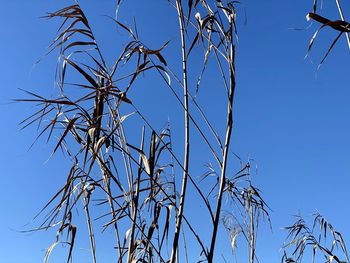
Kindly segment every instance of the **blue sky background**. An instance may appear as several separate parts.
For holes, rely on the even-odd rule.
[[[350,108],[349,103],[350,93],[348,77],[350,66],[349,53],[345,38],[341,39],[321,69],[317,72],[317,65],[336,34],[327,28],[318,35],[311,57],[315,64],[304,58],[309,41],[316,27],[303,31],[298,31],[290,28],[305,28],[309,25],[304,17],[312,8],[313,1],[286,1],[269,0],[265,1],[243,1],[249,23],[239,26],[239,44],[237,48],[237,91],[235,101],[235,119],[232,149],[244,159],[253,158],[258,166],[258,172],[253,181],[263,192],[266,201],[272,209],[271,215],[273,232],[263,227],[258,238],[258,255],[262,262],[279,262],[281,254],[280,249],[286,234],[279,229],[292,223],[294,214],[310,215],[317,210],[350,240],[349,212],[347,207],[349,178],[350,150]],[[47,94],[54,93],[54,80],[55,56],[49,56],[35,66],[36,61],[43,56],[57,29],[57,23],[38,18],[47,12],[63,7],[67,1],[38,1],[2,0],[0,12],[1,59],[0,70],[2,91],[0,95],[1,144],[0,161],[2,168],[0,199],[0,253],[2,262],[13,263],[31,263],[43,261],[44,250],[54,240],[54,233],[21,234],[17,231],[24,228],[62,182],[68,167],[59,155],[46,162],[51,153],[52,144],[46,145],[41,142],[28,151],[36,131],[33,127],[20,132],[18,123],[35,109],[28,105],[8,103],[11,99],[25,96],[20,88]],[[176,13],[164,0],[149,1],[144,5],[132,1],[121,10],[121,22],[130,21],[132,15],[138,14],[139,37],[152,47],[157,48],[170,39],[176,43],[178,32],[171,30],[177,27]],[[107,57],[115,56],[114,46],[118,44],[118,33],[112,22],[101,15],[107,14],[113,16],[114,1],[81,1]],[[215,95],[211,89],[215,85],[214,76],[208,74],[205,79],[203,102],[207,103],[210,116],[214,118],[220,113],[220,106],[215,106]],[[179,122],[175,109],[173,114],[166,112],[148,115],[158,128],[169,119],[175,123]],[[161,97],[169,93],[158,90],[149,90],[142,88],[143,97],[136,98],[136,102],[154,99],[154,93]],[[338,18],[334,3],[329,1],[323,6],[329,17]],[[174,60],[177,52],[169,50],[164,53],[167,59]],[[200,159],[200,150],[193,152],[193,160]],[[160,107],[167,105],[172,102],[156,100]],[[151,85],[153,79],[147,79],[144,85]],[[152,110],[150,106],[144,105],[143,111]],[[53,257],[51,262],[61,262],[58,258]],[[158,16],[162,23],[158,23],[153,18]],[[83,258],[75,262],[87,262]],[[179,137],[183,130],[178,128]],[[240,21],[244,20],[241,13]]]

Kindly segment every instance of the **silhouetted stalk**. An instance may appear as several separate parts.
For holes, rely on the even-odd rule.
[[[93,263],[96,263],[96,256],[95,247],[96,249],[95,242],[94,233],[89,210],[89,203],[91,194],[90,190],[86,191],[85,189],[84,198],[84,209],[86,216],[87,223],[90,241],[91,251],[92,255]]]
[[[136,222],[137,213],[138,207],[140,190],[140,186],[142,170],[142,159],[141,154],[139,158],[138,175],[136,185],[135,193],[132,196],[131,204],[132,208],[132,217],[130,238],[129,241],[128,256],[127,263],[131,263],[134,258],[134,249],[135,251],[134,241]],[[140,150],[143,151],[144,143],[144,139],[145,129],[143,126],[141,141]]]
[[[130,192],[131,199],[133,196],[134,196],[133,187],[133,175],[131,165],[129,146],[128,148],[127,143],[125,132],[124,134],[123,124],[122,124],[117,121],[115,124],[117,128],[116,133],[119,139],[120,147],[124,151],[121,151],[125,168],[125,173],[126,171]],[[123,247],[119,249],[120,253],[119,262],[122,263],[123,261],[124,249],[124,245]],[[116,111],[117,116],[117,120],[120,120],[120,115],[118,109]],[[133,202],[132,200],[131,200],[130,201],[131,207]],[[120,239],[118,235],[118,243]],[[115,215],[113,214],[113,218],[115,218]],[[130,223],[133,225],[134,221]],[[113,213],[114,213],[114,207],[113,209]]]
[[[220,166],[221,166],[221,162],[216,152],[206,136],[205,135],[202,129],[194,118],[190,113],[188,113],[189,117],[189,118],[192,122],[194,126],[198,131],[204,141],[207,145],[211,151],[214,157]],[[213,134],[219,145],[222,150],[222,145],[218,136],[214,130],[213,126],[210,123],[208,119],[205,115],[203,111],[200,107],[196,101],[194,96],[188,91],[188,96],[194,104],[200,114]],[[184,105],[181,100],[179,96],[178,96],[173,88],[167,83],[168,87],[169,87],[176,98],[184,109],[185,109]],[[178,78],[171,70],[170,68],[167,68],[168,70],[181,86],[183,87],[182,83]]]
[[[189,125],[188,98],[187,60],[186,50],[184,17],[183,12],[181,0],[176,0],[176,4],[178,15],[180,29],[181,43],[182,57],[183,79],[184,102],[185,138],[184,161],[184,168],[183,172],[182,187],[179,204],[179,209],[178,211],[172,248],[170,263],[175,263],[177,255],[178,247],[178,242],[182,224],[182,220],[185,201],[187,187],[187,183],[189,163],[189,129],[190,129]]]
[[[213,212],[207,200],[202,191],[197,184],[190,174],[191,173],[187,172],[188,179],[193,183],[193,185],[204,202],[206,206],[211,217],[212,221],[214,221],[213,214]],[[184,168],[182,164],[175,154],[174,153],[165,143],[160,137],[158,137],[161,141],[172,157],[173,159],[180,168],[184,171]],[[150,129],[154,130],[154,128],[141,112],[133,105],[136,112],[142,119]],[[172,205],[177,208],[175,201]]]
[[[115,209],[112,197],[112,194],[110,186],[110,178],[105,166],[106,162],[101,153],[101,157],[99,159],[100,170],[102,174],[105,190],[107,194],[107,198],[110,208],[113,219],[117,218],[116,217]],[[94,105],[95,109],[94,110],[94,114],[96,111],[97,127],[97,131],[96,138],[95,142],[98,142],[100,138],[100,133],[102,122],[102,117],[104,114],[105,102],[108,98],[104,97],[106,96],[101,90],[98,95],[98,98]],[[118,262],[122,263],[123,253],[119,233],[117,222],[114,222],[113,227],[114,225],[115,231],[117,244],[118,258]],[[102,78],[102,80],[100,84],[103,88],[104,82]],[[96,153],[92,152],[92,156],[93,154],[99,155],[100,153],[96,152]],[[112,84],[110,83],[106,83],[106,87]],[[102,57],[101,53],[99,53],[101,56]]]
[[[251,189],[249,189],[248,194],[248,199],[249,217],[249,222],[250,226],[249,233],[249,243],[250,241],[249,248],[249,262],[252,263],[254,262],[255,254],[255,231],[254,218],[254,214],[252,200],[252,196]]]
[[[101,164],[106,162],[102,161],[102,162],[99,160],[100,167],[102,174],[103,179],[105,187],[106,195],[107,193],[107,198],[110,208],[113,220],[114,219],[116,218],[116,215],[110,187],[110,180],[107,172],[103,164]],[[122,262],[122,257],[121,244],[117,222],[114,222],[113,224],[115,231],[116,238],[117,244],[118,258],[118,262]]]
[[[227,114],[227,120],[226,131],[225,144],[223,154],[223,158],[222,162],[220,179],[219,192],[217,201],[217,205],[214,222],[210,248],[208,256],[208,262],[212,263],[213,261],[215,247],[218,228],[219,225],[222,202],[226,181],[226,177],[227,163],[230,146],[231,137],[233,122],[233,101],[235,89],[235,68],[234,64],[235,54],[235,47],[232,41],[232,37],[233,31],[232,21],[230,21],[230,27],[229,36],[225,36],[229,39],[230,50],[229,59],[229,72],[230,78],[228,99]]]

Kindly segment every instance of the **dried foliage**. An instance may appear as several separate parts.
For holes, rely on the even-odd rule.
[[[331,20],[324,17],[318,14],[318,4],[317,0],[314,0],[313,12],[307,14],[306,18],[308,21],[311,19],[321,24],[321,26],[316,30],[311,39],[308,48],[308,56],[314,44],[316,38],[321,29],[329,27],[338,32],[338,34],[329,47],[319,64],[318,69],[322,65],[342,35],[345,34],[346,36],[348,45],[350,50],[350,39],[349,35],[350,29],[350,24],[345,20],[342,7],[339,0],[335,0],[335,1],[340,18],[339,20]]]
[[[139,38],[137,31],[113,17],[110,21],[129,34],[129,39],[112,65],[108,65],[86,15],[78,3],[48,14],[46,18],[59,19],[61,23],[48,53],[59,52],[56,74],[57,98],[47,98],[25,90],[28,97],[17,101],[35,103],[39,109],[20,123],[25,128],[36,123],[39,131],[36,141],[46,134],[48,142],[58,137],[51,155],[60,150],[70,158],[71,168],[65,177],[65,183],[50,199],[37,216],[43,216],[43,222],[33,231],[55,229],[56,233],[54,241],[46,251],[44,259],[47,263],[52,252],[60,244],[67,246],[67,262],[72,262],[75,249],[77,232],[86,229],[76,222],[80,210],[84,211],[89,238],[92,262],[99,261],[95,230],[102,222],[102,230],[111,229],[115,237],[115,257],[117,262],[189,262],[186,240],[191,240],[191,252],[197,255],[196,262],[217,262],[217,241],[225,230],[228,234],[233,258],[237,242],[243,241],[249,249],[247,257],[249,263],[257,262],[256,243],[259,224],[263,218],[270,224],[269,209],[262,197],[260,190],[252,184],[250,160],[236,168],[239,172],[231,173],[237,156],[232,154],[231,137],[233,126],[234,97],[236,88],[235,53],[237,34],[237,1],[206,0],[166,1],[174,7],[179,23],[179,41],[176,46],[181,52],[181,65],[182,77],[177,76],[171,62],[166,60],[164,52],[170,42],[164,40],[165,44],[157,49],[150,49]],[[287,227],[288,235],[282,262],[302,262],[303,256],[309,253],[313,262],[320,256],[328,262],[350,262],[342,235],[319,214],[315,214],[313,228],[309,228],[300,216],[294,225]],[[157,72],[163,82],[153,84],[166,86],[183,111],[184,134],[183,154],[176,154],[173,150],[173,141],[170,123],[160,128],[151,123],[129,95],[139,75],[149,71]],[[225,95],[220,103],[226,103],[226,122],[222,124],[206,116],[207,105],[200,105],[197,100],[202,88],[202,81],[209,63],[215,64]],[[315,0],[313,10],[306,17],[322,24],[312,37],[308,49],[309,53],[320,30],[326,27],[336,30],[338,34],[320,63],[322,64],[342,35],[346,34],[349,43],[350,24],[345,21],[340,3],[336,1],[341,20],[330,20],[318,14],[318,4]],[[201,179],[194,176],[195,172],[189,156],[200,150],[190,147],[193,137],[200,138],[212,155],[204,157],[203,164],[212,159]],[[203,51],[203,61],[194,82],[192,69],[188,67],[192,52]],[[198,228],[198,212],[207,215],[209,236]],[[186,204],[191,203],[198,206],[198,211],[186,210]],[[224,126],[224,137],[213,127]],[[186,198],[190,190],[196,198],[193,200]],[[117,15],[122,1],[118,0],[116,10]],[[79,88],[79,92],[71,92],[72,87]],[[183,91],[182,96],[178,94],[179,87]],[[70,84],[67,79],[75,81]]]
[[[291,251],[292,257],[289,257],[286,251],[285,251],[281,262],[289,263],[296,262],[303,262],[304,255],[311,256],[311,261],[309,259],[305,262],[318,262],[322,258],[325,262],[330,263],[334,262],[343,263],[350,262],[346,246],[343,238],[340,232],[336,231],[331,224],[323,217],[318,213],[313,214],[313,224],[311,229],[306,223],[302,217],[298,216],[296,222],[291,226],[284,228],[288,231],[287,242],[284,246],[284,249]]]
[[[40,129],[37,139],[46,134],[48,141],[53,139],[53,135],[60,134],[52,154],[60,149],[70,157],[72,165],[64,184],[43,208],[40,214],[46,212],[43,222],[37,230],[53,228],[57,230],[55,241],[46,251],[45,259],[47,263],[51,253],[60,242],[68,245],[67,262],[72,262],[76,233],[80,228],[74,223],[78,210],[84,209],[90,238],[91,254],[94,263],[98,260],[94,230],[96,223],[92,210],[92,201],[106,212],[98,217],[106,220],[102,228],[112,228],[115,234],[117,262],[176,262],[186,256],[186,236],[192,236],[199,247],[198,261],[214,262],[215,247],[221,217],[224,226],[231,234],[231,244],[234,249],[236,235],[243,233],[250,247],[249,262],[254,262],[256,229],[261,214],[268,215],[265,204],[256,188],[251,185],[249,163],[231,178],[228,174],[227,163],[234,161],[229,156],[233,116],[233,101],[235,90],[235,73],[234,60],[235,56],[236,14],[235,2],[207,1],[171,2],[177,11],[179,20],[180,46],[182,53],[183,76],[182,81],[173,73],[162,53],[168,42],[158,49],[150,49],[139,40],[137,31],[115,19],[114,23],[132,37],[111,67],[107,64],[85,14],[78,3],[48,14],[47,18],[62,19],[57,35],[50,45],[49,53],[59,49],[59,61],[57,71],[57,85],[60,95],[53,100],[27,91],[32,98],[18,100],[36,103],[39,109],[22,122],[23,128],[36,123]],[[151,70],[158,72],[183,109],[185,127],[184,162],[173,152],[170,124],[158,133],[128,95],[138,75]],[[211,54],[215,58],[227,97],[226,137],[222,140],[192,94],[193,90],[198,94],[203,74]],[[189,161],[189,130],[191,126],[195,129],[211,151],[218,171],[211,165],[211,171],[200,180],[191,176],[192,167]],[[185,207],[188,180],[200,198],[194,203],[203,202],[213,226],[209,244],[196,227],[193,216]],[[188,86],[187,64],[189,55],[199,43],[205,51],[204,63],[195,90]],[[141,126],[139,144],[135,145],[129,142],[130,137],[125,128],[130,118],[136,119]],[[240,226],[239,232],[232,233],[227,214],[222,216],[224,194],[232,200],[230,214],[236,219],[231,222]],[[216,175],[216,182],[208,189],[201,184],[202,180],[210,182],[207,176]],[[82,88],[81,96],[76,98],[68,92],[70,86]],[[205,124],[202,128],[189,106],[189,99]],[[69,85],[65,80],[75,74],[80,81]],[[119,75],[121,65],[132,70],[126,75]],[[176,86],[183,87],[183,100],[175,91]],[[181,169],[184,179],[179,183],[175,175]],[[189,44],[186,35],[191,30],[195,32]],[[185,233],[181,241],[180,232]]]
[[[108,65],[81,6],[77,3],[48,14],[45,18],[60,19],[61,24],[47,54],[59,50],[58,65],[56,72],[58,94],[57,98],[47,98],[25,90],[29,97],[17,101],[35,103],[39,109],[21,123],[25,127],[37,124],[40,130],[35,141],[46,134],[48,142],[58,135],[52,155],[60,149],[71,159],[71,168],[65,178],[65,183],[51,198],[39,213],[44,219],[34,231],[52,229],[56,230],[55,240],[46,251],[44,259],[47,263],[52,252],[60,244],[68,245],[67,262],[72,262],[77,232],[85,228],[76,223],[79,209],[84,211],[89,237],[92,262],[98,262],[95,233],[97,223],[103,221],[102,229],[112,229],[115,234],[116,262],[188,262],[188,257],[186,240],[191,239],[196,243],[191,245],[191,251],[198,252],[197,262],[216,262],[217,241],[222,231],[227,230],[233,256],[238,240],[244,241],[249,248],[248,263],[256,262],[256,238],[261,219],[269,220],[268,208],[259,189],[252,185],[250,161],[242,165],[234,175],[228,169],[234,162],[235,156],[231,154],[231,139],[236,81],[235,62],[235,40],[237,36],[236,18],[238,1],[175,0],[169,2],[178,14],[180,39],[178,46],[181,51],[183,77],[179,78],[163,54],[169,42],[156,49],[149,49],[139,38],[136,30],[111,17],[112,22],[129,34],[131,40],[125,44],[112,66]],[[152,70],[160,75],[162,82],[154,85],[165,85],[178,102],[184,113],[184,155],[177,155],[173,150],[173,143],[170,122],[162,129],[153,127],[140,109],[142,105],[135,105],[129,93],[139,75]],[[320,256],[328,262],[350,262],[342,235],[319,214],[314,214],[314,224],[310,229],[300,216],[292,226],[287,227],[288,235],[282,262],[302,262],[305,254],[310,256],[313,263]],[[206,107],[200,106],[195,97],[200,93],[203,77],[211,59],[216,64],[224,91],[227,107],[224,139],[220,137],[211,120],[205,114]],[[308,49],[309,54],[320,30],[327,27],[339,32],[318,66],[323,63],[341,36],[345,34],[349,43],[350,24],[345,21],[340,2],[335,0],[341,20],[330,20],[318,14],[318,4],[315,0],[313,10],[306,17],[322,24],[312,37]],[[189,154],[199,150],[190,148],[191,136],[201,138],[212,155],[213,164],[207,165],[208,171],[200,178],[194,177]],[[194,202],[203,206],[208,219],[212,226],[209,239],[197,228],[196,211],[186,210],[185,203]],[[195,85],[191,85],[189,62],[191,55],[202,47],[203,62]],[[140,128],[138,133],[129,134],[129,124],[135,126]],[[196,200],[187,200],[188,190],[195,191]],[[79,95],[69,93],[72,87],[80,88]],[[182,98],[176,91],[179,86],[183,91]],[[79,80],[69,84],[66,78]],[[137,137],[139,144],[131,143]],[[117,15],[121,2],[117,2]],[[183,180],[178,179],[181,172]]]

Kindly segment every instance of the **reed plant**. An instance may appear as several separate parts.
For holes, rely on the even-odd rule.
[[[285,228],[288,232],[287,241],[283,248],[284,248],[284,254],[281,261],[282,263],[303,262],[320,262],[333,263],[331,262],[343,263],[350,262],[345,242],[341,233],[334,228],[324,217],[317,212],[313,216],[313,222],[310,227],[307,223],[301,216],[297,216],[294,224]],[[307,257],[306,261],[302,260]]]
[[[229,262],[235,257],[237,242],[244,243],[247,248],[246,259],[249,263],[257,262],[257,234],[260,222],[264,219],[269,223],[269,209],[257,187],[253,185],[251,176],[252,160],[243,161],[233,153],[232,132],[234,125],[234,107],[236,88],[236,71],[235,67],[239,5],[239,1],[203,0],[175,0],[163,1],[171,6],[178,23],[178,38],[170,42],[164,38],[164,44],[157,48],[149,48],[139,36],[136,24],[137,18],[129,24],[118,20],[118,12],[127,12],[129,1],[118,0],[114,17],[108,17],[109,21],[117,26],[118,30],[128,35],[126,42],[120,44],[119,54],[113,62],[105,56],[88,17],[78,2],[47,14],[46,18],[59,20],[60,24],[57,33],[50,45],[48,54],[58,54],[56,73],[57,96],[46,97],[26,90],[27,97],[17,101],[34,103],[38,109],[21,123],[25,127],[37,124],[39,131],[36,141],[47,135],[46,141],[54,142],[52,155],[62,151],[71,167],[65,176],[65,182],[43,207],[39,214],[43,220],[35,230],[55,229],[56,233],[54,240],[45,252],[45,263],[60,243],[66,248],[66,261],[71,263],[76,252],[78,231],[88,232],[92,262],[105,262],[104,256],[99,253],[98,244],[101,240],[96,238],[96,229],[113,231],[114,241],[103,245],[113,247],[115,260],[119,263],[150,262]],[[314,227],[309,228],[303,219],[298,216],[296,223],[287,229],[289,233],[282,262],[300,262],[310,246],[313,261],[317,251],[330,262],[349,261],[343,237],[318,213],[314,220]],[[160,78],[152,78],[152,85],[166,88],[182,113],[183,134],[174,134],[171,121],[164,120],[165,125],[161,127],[151,121],[142,104],[136,98],[135,86],[150,73]],[[346,34],[350,48],[349,36],[350,26],[344,19],[341,6],[336,0],[341,20],[332,21],[318,14],[315,0],[313,12],[309,13],[308,17],[322,24],[312,37],[308,50],[312,48],[319,31],[328,26],[339,32],[320,63],[324,62],[341,35]],[[207,89],[202,80],[209,74],[218,84],[212,92],[221,95],[219,105],[208,104],[199,99],[203,89]],[[224,120],[210,117],[210,109],[225,104]],[[198,164],[190,157],[199,155],[207,170],[199,177]],[[179,57],[169,60],[164,55],[169,47],[178,51]],[[228,243],[232,253],[221,255],[218,244]],[[194,67],[195,53],[198,58],[202,53],[202,62]],[[86,227],[82,226],[79,218],[84,215]],[[342,256],[334,254],[338,245]],[[199,141],[205,146],[206,150],[197,147]],[[319,225],[319,234],[314,233],[315,225]],[[331,236],[331,246],[324,240]],[[207,222],[205,231],[200,225]],[[294,246],[290,256],[286,253]],[[160,110],[172,112],[172,108]]]
[[[247,258],[250,263],[256,262],[256,234],[261,217],[269,217],[267,206],[260,194],[260,190],[252,185],[250,161],[237,163],[237,157],[233,154],[231,141],[233,126],[234,97],[236,88],[235,53],[237,34],[236,14],[238,2],[210,1],[204,0],[188,1],[167,1],[177,16],[179,41],[170,45],[179,50],[181,66],[165,58],[164,53],[170,42],[156,49],[149,48],[139,37],[137,28],[109,16],[110,22],[129,35],[116,60],[110,65],[102,50],[83,8],[77,1],[68,6],[47,14],[46,18],[59,20],[61,24],[47,54],[58,52],[58,65],[56,71],[57,97],[49,98],[27,91],[28,97],[18,101],[34,103],[39,109],[22,122],[24,127],[37,123],[39,130],[38,139],[46,134],[48,141],[54,141],[53,155],[62,150],[71,164],[64,183],[45,205],[40,213],[44,219],[36,230],[56,229],[57,235],[45,253],[45,263],[58,244],[64,244],[67,248],[67,262],[72,262],[75,249],[77,232],[86,230],[77,223],[78,212],[83,210],[89,237],[92,262],[105,261],[99,253],[96,238],[96,224],[104,219],[103,228],[112,230],[115,237],[113,244],[103,244],[115,247],[115,261],[120,262],[194,262],[189,256],[199,262],[217,262],[218,239],[228,239],[223,233],[228,232],[233,253],[238,239],[245,243],[248,248]],[[160,81],[153,81],[152,85],[161,85],[167,88],[183,113],[183,141],[176,141],[176,147],[183,145],[183,152],[174,151],[173,136],[170,122],[163,127],[156,127],[142,110],[142,105],[136,104],[131,91],[142,74],[147,78],[148,71],[158,74]],[[226,103],[226,121],[222,123],[215,119],[210,119],[206,113],[213,105],[201,104],[197,99],[201,93],[203,77],[210,62],[214,76],[221,82],[222,96],[220,104]],[[190,144],[198,139],[202,141],[210,154],[201,157],[208,170],[201,176],[196,176],[198,172],[190,157],[203,151]],[[203,63],[194,69],[190,67],[192,52],[199,54],[203,51]],[[209,232],[204,232],[197,226],[203,219],[197,217],[198,212],[204,214],[208,223]],[[126,10],[129,3],[118,0],[116,10]],[[79,88],[79,92],[71,92],[74,87]],[[196,205],[196,210],[187,208]],[[188,245],[185,240],[192,240]]]

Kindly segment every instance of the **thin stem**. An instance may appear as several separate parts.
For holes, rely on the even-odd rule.
[[[101,161],[98,157],[98,160],[102,174],[104,183],[105,185],[105,190],[107,194],[107,197],[110,208],[112,214],[112,218],[115,219],[116,217],[116,215],[113,200],[111,191],[110,186],[110,180],[105,168],[103,164],[105,164],[105,161],[102,159]],[[116,237],[117,242],[118,246],[118,253],[119,257],[118,262],[122,262],[122,255],[120,238],[118,226],[116,221],[113,225],[114,226]]]
[[[84,193],[84,199],[83,197],[84,203],[83,201],[85,211],[88,229],[89,233],[91,250],[92,255],[93,263],[96,263],[97,262],[96,257],[96,250],[94,234],[93,227],[91,221],[90,213],[89,208],[90,195],[91,193],[89,191],[88,193]],[[85,189],[84,191],[86,192]],[[83,186],[84,188],[84,185]]]
[[[188,102],[187,63],[186,46],[185,39],[184,16],[182,7],[181,0],[177,0],[176,3],[180,28],[181,44],[182,56],[183,78],[184,103],[185,137],[184,162],[184,167],[182,183],[182,187],[178,212],[177,217],[174,237],[171,256],[170,263],[175,263],[177,255],[178,247],[178,242],[181,229],[184,207],[186,194],[188,174],[189,162],[189,149],[190,151],[189,142],[189,129],[190,131],[189,122]]]
[[[136,219],[138,206],[139,200],[140,186],[142,170],[141,168],[142,166],[142,158],[140,154],[139,160],[139,164],[138,175],[136,183],[137,183],[135,193],[136,194],[131,196],[133,200],[131,201],[132,207],[132,221],[131,232],[130,236],[128,254],[128,258],[127,263],[131,263],[134,257],[134,248],[135,250],[134,244],[134,240],[136,223]],[[144,141],[145,128],[143,126],[142,132],[142,136],[141,141],[140,150],[143,151]]]
[[[208,256],[208,262],[212,263],[214,254],[216,240],[218,227],[219,223],[222,204],[223,195],[226,183],[226,178],[227,162],[230,146],[231,137],[233,122],[233,101],[235,89],[235,69],[234,65],[235,51],[235,47],[232,41],[232,21],[230,24],[230,35],[226,38],[229,38],[230,44],[229,66],[230,78],[230,87],[228,96],[227,117],[226,133],[225,144],[223,154],[223,158],[221,170],[220,181],[220,186],[219,191],[216,211],[213,228],[211,244],[210,249]]]
[[[249,261],[250,263],[254,263],[255,253],[255,233],[254,218],[254,214],[252,200],[252,196],[251,189],[248,193],[248,199],[249,211],[250,229],[249,233],[250,237],[249,236],[250,242],[249,247],[249,257],[250,255]]]

